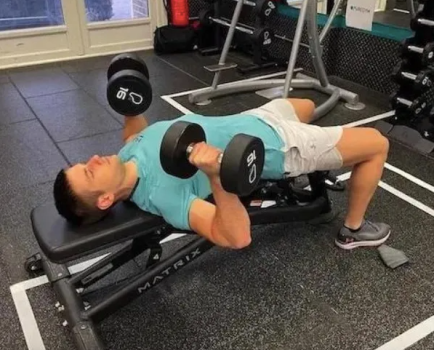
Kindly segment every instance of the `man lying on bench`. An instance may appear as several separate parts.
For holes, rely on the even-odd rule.
[[[298,176],[318,171],[325,171],[352,166],[352,173],[349,189],[349,207],[343,226],[338,233],[335,242],[338,247],[345,249],[380,245],[388,239],[391,231],[389,225],[382,223],[373,223],[365,219],[365,213],[381,178],[389,147],[388,140],[375,129],[365,128],[320,127],[309,124],[313,117],[314,104],[311,100],[289,99],[277,99],[258,108],[240,114],[221,117],[206,117],[198,115],[186,115],[174,121],[162,121],[149,126],[144,116],[126,117],[123,135],[125,145],[117,156],[93,156],[87,163],[79,164],[60,171],[54,185],[54,195],[56,207],[60,214],[70,222],[79,224],[95,222],[104,216],[116,202],[129,200],[145,211],[163,217],[165,221],[174,227],[183,230],[192,230],[218,246],[240,249],[249,245],[251,241],[250,219],[247,211],[237,195],[225,191],[220,180],[219,171],[219,157],[232,138],[240,132],[260,138],[265,146],[265,162],[262,177],[267,180]],[[165,133],[173,123],[180,120],[198,124],[205,130],[207,143],[195,143],[188,161],[200,170],[192,177],[183,179],[167,174],[162,168],[160,160],[160,148]],[[214,199],[215,205],[205,200],[211,195]]]

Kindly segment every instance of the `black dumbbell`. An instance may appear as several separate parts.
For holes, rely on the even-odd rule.
[[[398,96],[398,91],[391,95],[391,104],[393,109],[398,109],[400,110],[405,109],[409,113],[409,117],[417,117],[424,113],[427,110],[428,106],[427,100],[423,98],[418,98],[413,101],[403,98]]]
[[[422,18],[421,15],[421,13],[419,13],[415,16],[417,17],[412,18],[411,23],[411,28],[413,31],[417,31],[420,28],[424,26],[430,27],[434,27],[434,21]]]
[[[423,66],[427,66],[434,62],[434,43],[429,43],[424,47],[420,47],[413,45],[411,38],[408,39],[406,39],[403,43],[402,56],[405,56],[408,52],[415,53],[421,55],[421,63]]]
[[[263,142],[258,138],[244,134],[238,134],[230,141],[220,159],[220,178],[223,188],[228,192],[243,196],[250,194],[256,188],[261,176],[264,166],[265,150]],[[198,169],[189,162],[188,158],[195,144],[201,142],[206,142],[206,136],[204,130],[200,125],[183,121],[176,121],[166,132],[161,143],[160,154],[160,159],[161,165],[165,172],[173,176],[184,179],[190,178],[196,174]]]
[[[272,44],[274,37],[274,32],[269,27],[247,28],[243,26],[238,25],[234,27],[237,31],[245,33],[251,36],[252,43],[258,47],[264,48]],[[213,17],[214,11],[211,9],[202,9],[199,13],[199,20],[202,26],[206,27],[212,25],[213,23],[221,25],[226,27],[230,27],[232,25],[230,23],[222,19]]]
[[[269,18],[273,13],[277,11],[277,7],[276,3],[272,0],[257,0],[256,3],[252,3],[254,4],[254,12],[257,17],[263,20],[265,20]]]
[[[431,78],[432,73],[431,70],[423,70],[417,74],[405,71],[405,67],[409,64],[405,60],[398,63],[393,70],[392,77],[395,82],[399,84],[409,82],[407,83],[411,83],[415,90],[421,91],[425,91],[431,88],[433,85]]]
[[[146,111],[152,103],[152,88],[149,82],[149,72],[145,62],[141,58],[134,54],[126,53],[117,56],[112,60],[107,73],[108,82],[107,91],[107,99],[113,110],[122,115],[127,116],[136,116]]]

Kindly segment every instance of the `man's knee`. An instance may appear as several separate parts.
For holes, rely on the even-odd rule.
[[[312,121],[315,109],[315,104],[312,100],[306,99],[289,99],[299,119],[302,123],[306,123],[308,124]]]
[[[304,108],[304,110],[306,114],[309,118],[311,120],[313,117],[315,110],[316,107],[314,102],[311,100],[307,99],[303,99],[302,101]]]
[[[303,100],[306,105],[307,110],[311,112],[311,114],[313,114],[315,110],[316,107],[314,102],[313,101],[308,99],[305,99]]]
[[[337,148],[341,155],[343,160],[344,166],[349,166],[370,160],[377,159],[382,162],[385,162],[388,156],[389,148],[389,140],[380,133],[377,129],[368,127],[359,127],[357,128],[345,128],[341,140],[337,143]]]
[[[375,144],[377,145],[378,153],[379,154],[386,157],[387,158],[389,152],[390,144],[388,138],[384,136],[381,132],[374,128],[372,128],[373,139]]]

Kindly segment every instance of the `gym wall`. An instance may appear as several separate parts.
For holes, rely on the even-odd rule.
[[[394,67],[400,60],[399,53],[400,42],[396,39],[386,38],[350,28],[342,28],[338,27],[331,29],[324,42],[324,49],[323,58],[326,69],[329,76],[336,76],[356,83],[381,93],[389,95],[399,87],[391,81],[391,74]],[[291,39],[293,39],[298,19],[279,12],[270,19],[269,25],[276,33]],[[272,44],[269,52],[272,57],[287,59],[293,44],[277,39]],[[297,65],[309,72],[313,72],[310,55],[307,48],[300,47]],[[200,9],[214,6],[202,0],[190,0],[190,17],[197,16]],[[244,6],[243,12],[239,22],[254,26],[255,20],[252,14],[252,7]],[[231,19],[236,2],[232,0],[224,0],[221,14]],[[308,44],[306,29],[303,38],[303,42]],[[319,30],[323,29],[319,20]]]

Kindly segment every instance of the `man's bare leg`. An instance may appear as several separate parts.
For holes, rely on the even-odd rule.
[[[348,212],[344,224],[347,231],[346,233],[341,230],[341,234],[344,236],[357,232],[365,222],[364,218],[369,205],[376,190],[383,173],[385,163],[387,159],[389,148],[389,144],[388,139],[383,136],[376,129],[370,128],[349,128],[344,130],[343,135],[337,146],[337,148],[343,159],[344,166],[353,166],[351,178],[349,184],[349,195]],[[358,243],[354,237],[341,237],[341,240],[347,241],[345,246],[339,244],[339,236],[336,243],[342,248],[351,249],[358,246],[365,245],[379,245],[385,241],[390,233],[390,226],[383,224],[374,224],[368,223],[373,227],[369,229],[373,232],[360,232],[360,235],[365,234],[362,238],[365,242]]]
[[[299,99],[289,98],[288,101],[290,102],[294,109],[299,120],[303,123],[310,124],[313,118],[315,109],[315,105],[313,101],[306,99]]]

